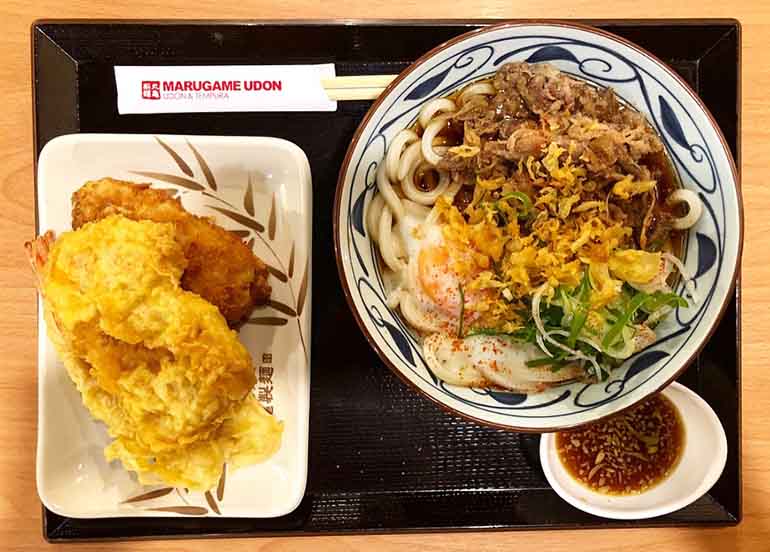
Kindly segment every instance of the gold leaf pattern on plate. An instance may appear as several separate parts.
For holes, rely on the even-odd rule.
[[[169,197],[173,198],[177,196],[179,194],[179,190],[172,188],[159,188],[153,187],[154,190],[160,191],[166,193]]]
[[[147,510],[151,511],[166,512],[176,513],[184,515],[204,515],[209,512],[205,507],[191,506],[173,506],[169,507],[165,507],[149,508]]]
[[[288,267],[288,275],[290,278],[293,277],[294,272],[295,256],[295,245],[293,241],[292,242],[289,258]]]
[[[225,463],[222,467],[222,472],[217,486],[216,493],[217,499],[221,502],[224,497],[226,478],[227,464]]]
[[[281,302],[272,299],[268,301],[268,305],[274,309],[285,314],[293,317],[297,315],[296,311],[290,306]]]
[[[255,318],[251,318],[245,323],[256,325],[279,326],[283,326],[288,323],[288,319],[280,317],[257,317]]]
[[[246,245],[249,249],[253,249],[254,244],[255,242],[254,238],[250,238],[246,244]]]
[[[271,206],[268,223],[268,236],[271,241],[275,238],[276,228],[276,201],[275,194],[273,191],[272,197]]]
[[[266,263],[265,263],[268,271],[275,277],[282,282],[287,282],[288,278],[285,273],[278,269]]]
[[[220,201],[232,207],[233,207],[230,203],[207,191],[203,191],[202,190],[201,195]]]
[[[216,180],[212,172],[205,159],[193,145],[186,139],[187,144],[193,153],[204,175],[209,186],[213,190],[217,190]]]
[[[176,488],[175,491],[177,495],[184,503],[184,504],[189,505],[189,503],[185,497],[186,494],[189,494],[189,489],[185,488],[184,491],[185,494],[182,493],[179,488]]]
[[[242,239],[244,239],[250,236],[251,232],[252,231],[246,230],[229,230],[231,233],[237,236]]]
[[[265,229],[263,225],[248,217],[234,211],[213,206],[208,206],[212,209],[245,226],[259,232],[264,232]]]
[[[245,210],[249,215],[254,216],[255,211],[254,208],[253,187],[252,182],[252,176],[249,171],[248,178],[248,182],[247,187],[244,193],[244,199],[243,201]]]
[[[210,491],[206,491],[205,496],[206,500],[210,507],[216,514],[221,515],[222,515],[220,510]]]
[[[306,263],[305,268],[302,279],[300,285],[297,298],[297,314],[301,315],[303,310],[307,292],[308,278],[309,267],[309,263]]]
[[[141,494],[127,499],[121,502],[121,504],[125,504],[132,503],[149,500],[161,497],[167,495],[173,491],[173,487],[166,487],[164,488],[158,489]]]
[[[195,191],[201,191],[205,189],[203,186],[192,180],[174,175],[164,173],[145,171],[129,171],[134,174],[162,181],[180,186]]]
[[[162,147],[172,158],[183,173],[191,177],[193,176],[193,171],[180,155],[171,147],[160,139],[159,137],[155,136],[155,139]]]

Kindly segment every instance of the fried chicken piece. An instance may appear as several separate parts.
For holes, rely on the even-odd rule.
[[[116,214],[55,239],[50,232],[26,245],[42,297],[48,334],[92,416],[106,423],[113,441],[104,451],[108,460],[119,459],[145,483],[163,483],[204,491],[216,485],[224,462],[233,467],[262,460],[278,450],[283,425],[264,411],[251,392],[256,380],[250,355],[216,307],[195,294],[182,289],[178,283],[187,264],[173,224],[131,220]]]
[[[218,308],[231,326],[236,325],[248,317],[256,305],[266,304],[272,291],[267,281],[268,273],[266,266],[238,237],[205,218],[190,214],[182,206],[180,201],[171,197],[166,191],[152,189],[149,184],[139,184],[107,178],[88,182],[73,194],[72,223],[74,229],[113,214],[119,214],[134,220],[149,220],[157,222],[173,222],[176,227],[176,239],[181,244],[187,263],[181,282],[183,288],[198,294]]]

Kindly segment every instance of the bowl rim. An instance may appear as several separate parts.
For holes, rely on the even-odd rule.
[[[507,21],[478,28],[448,40],[431,49],[413,62],[394,79],[375,100],[359,124],[351,140],[338,173],[333,212],[333,237],[338,273],[347,303],[360,329],[370,346],[390,370],[411,389],[440,407],[448,413],[482,425],[508,431],[528,433],[550,433],[594,423],[633,407],[647,397],[661,391],[675,380],[692,363],[712,337],[726,310],[741,270],[744,229],[744,216],[740,177],[733,155],[721,129],[708,108],[687,82],[658,57],[640,46],[613,33],[585,24],[558,20],[538,19],[524,19]],[[618,42],[649,58],[652,62],[674,79],[691,97],[705,114],[711,126],[715,131],[728,160],[735,185],[737,198],[738,248],[729,286],[717,314],[712,320],[704,339],[696,345],[692,352],[671,377],[650,391],[622,408],[583,422],[543,427],[522,427],[489,421],[458,410],[422,390],[399,370],[372,337],[354,303],[343,266],[339,233],[340,227],[340,215],[345,176],[348,172],[353,153],[361,138],[364,129],[382,103],[400,83],[426,61],[450,47],[469,38],[491,32],[530,26],[551,26],[583,31],[601,36]]]

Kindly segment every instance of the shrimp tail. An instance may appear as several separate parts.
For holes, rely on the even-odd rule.
[[[43,268],[48,258],[52,246],[55,240],[55,235],[53,231],[49,230],[42,235],[31,241],[27,241],[24,245],[30,265],[35,276],[36,276],[38,289],[42,291],[43,286],[42,277]]]

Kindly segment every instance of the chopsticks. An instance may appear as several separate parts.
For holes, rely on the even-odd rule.
[[[390,82],[395,79],[397,75],[362,75],[360,76],[347,76],[322,79],[321,82],[324,89],[331,100],[367,100],[376,99]]]

